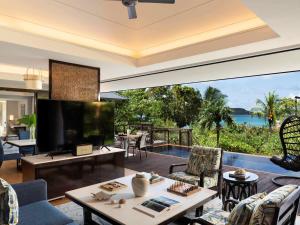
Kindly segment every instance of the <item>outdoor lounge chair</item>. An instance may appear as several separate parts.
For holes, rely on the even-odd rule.
[[[198,146],[194,146],[191,150],[190,156],[188,162],[183,164],[174,164],[170,166],[169,173],[170,173],[169,178],[179,181],[181,181],[195,185],[198,185],[202,187],[213,189],[218,191],[219,196],[221,195],[222,175],[222,166],[223,150],[220,148],[213,148]],[[186,168],[184,171],[176,172],[175,173],[174,168],[178,167],[182,167],[185,166]]]
[[[274,156],[271,159],[272,162],[288,170],[290,170],[298,172],[300,171],[300,117],[295,115],[289,117],[284,120],[280,128],[280,133],[279,133],[283,151],[283,157],[281,158]],[[282,185],[276,180],[288,178],[300,179],[300,177],[282,176],[273,179],[273,182],[278,185]]]
[[[225,205],[229,210],[232,209],[231,212],[220,210],[214,210],[210,211],[198,218],[192,220],[191,224],[212,225],[243,225],[254,224],[277,225],[294,225],[295,223],[298,208],[299,204],[300,192],[300,187],[296,185],[286,185],[275,190],[267,195],[264,193],[260,193],[252,196],[240,202],[233,200],[228,200]]]

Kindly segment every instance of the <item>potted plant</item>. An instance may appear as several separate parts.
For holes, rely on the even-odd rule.
[[[35,139],[36,120],[36,114],[32,114],[28,115],[25,115],[17,121],[21,124],[22,124],[26,125],[29,129],[30,133],[30,139]]]

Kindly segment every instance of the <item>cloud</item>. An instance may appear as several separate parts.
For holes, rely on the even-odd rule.
[[[272,79],[274,75],[263,75],[265,76],[260,76],[261,79],[266,80]]]
[[[294,92],[289,94],[288,97],[291,98],[295,98],[295,96],[300,96],[300,91],[296,93],[294,93]]]

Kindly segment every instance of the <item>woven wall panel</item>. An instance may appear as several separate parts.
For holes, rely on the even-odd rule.
[[[96,101],[98,100],[100,81],[100,69],[96,68],[88,67],[60,62],[50,60],[50,95],[51,99],[58,100],[64,100],[87,101]]]

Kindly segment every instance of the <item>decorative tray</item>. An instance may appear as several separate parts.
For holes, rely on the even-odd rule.
[[[177,181],[168,188],[167,191],[178,195],[185,196],[189,196],[195,193],[200,191],[202,189],[198,186],[189,184],[183,182]]]
[[[101,188],[107,191],[116,191],[127,187],[127,185],[121,183],[116,181],[114,181],[104,184],[100,185],[100,189]]]

